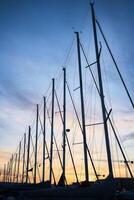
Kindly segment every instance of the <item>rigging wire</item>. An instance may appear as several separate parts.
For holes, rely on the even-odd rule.
[[[112,121],[110,117],[109,116],[109,121],[114,134],[117,141],[122,154],[124,159],[125,159],[125,162],[128,168],[129,172],[132,178],[133,176],[133,175],[131,171],[130,166],[129,166],[127,161],[126,158],[126,157],[123,150],[117,135],[117,133],[114,128],[113,123],[113,119]],[[93,74],[91,69],[89,68],[91,67],[87,67],[90,69],[90,72],[96,86],[96,88],[99,94],[100,96],[100,94],[96,81],[94,77],[94,74]],[[81,46],[83,53],[85,56],[85,58],[87,62],[88,66],[89,66],[89,63],[87,59],[86,55],[82,46]],[[106,107],[105,106],[105,110],[108,115],[108,113]]]
[[[70,58],[68,57],[70,57],[74,42],[74,37],[71,43],[71,45],[67,51],[67,53],[64,64],[65,66],[67,62]],[[32,117],[31,127],[31,129],[32,129],[35,123],[33,122],[35,122],[35,118],[33,118],[33,116],[35,113],[35,109],[33,109],[30,119]],[[51,93],[48,95],[47,95],[50,89],[51,83],[50,83],[47,90],[46,89],[46,93],[45,93],[48,98],[50,98],[48,97],[52,94]],[[48,99],[47,98],[47,100],[48,100]],[[29,122],[29,124],[30,124],[30,123]],[[26,133],[26,130],[25,131]],[[23,138],[22,137],[22,139],[23,139]],[[18,148],[18,147],[17,146],[17,148]],[[16,151],[17,151],[17,150],[16,149]],[[30,120],[30,121],[31,121],[31,120]]]
[[[66,135],[66,138],[69,150],[72,162],[75,174],[77,182],[78,183],[79,182],[76,169],[74,161],[71,150],[69,142],[67,135],[66,133],[65,137]],[[60,106],[58,98],[56,91],[55,90],[55,94],[58,106],[59,110],[62,123],[63,123],[63,117],[61,112],[60,113],[60,109],[61,111]]]
[[[109,102],[110,108],[113,108],[111,99],[109,85],[107,76],[105,63],[104,60],[103,51],[102,53],[102,60],[103,64],[102,64],[104,68],[104,72],[105,76],[104,75],[105,79],[105,83],[106,82],[105,86],[107,89],[108,98],[107,98]],[[115,147],[118,162],[117,164],[118,164],[119,175],[121,176],[120,167],[119,158],[117,146],[117,141],[115,141],[115,145],[116,149]],[[113,118],[113,111],[111,114],[112,120]],[[113,165],[115,164],[114,162]],[[112,142],[111,143],[112,145]],[[115,172],[116,174],[116,171]]]
[[[37,166],[37,170],[40,182],[41,182],[41,178],[39,168],[38,164]],[[31,135],[31,139],[33,150],[34,153],[35,151],[33,140]],[[39,134],[38,137],[39,139]]]
[[[119,68],[116,61],[115,60],[115,59],[109,45],[105,36],[100,25],[100,24],[96,18],[96,23],[99,29],[103,39],[105,43],[110,54],[115,66],[121,81],[123,85],[128,97],[133,108],[134,110],[134,103],[127,87],[124,80]]]
[[[79,118],[77,111],[75,107],[75,106],[71,93],[70,89],[67,82],[66,81],[68,91],[73,105],[77,118],[79,125],[81,129],[81,133],[83,134],[83,132]],[[96,171],[95,166],[93,162],[92,157],[90,153],[89,148],[87,145],[86,143],[86,148],[89,156],[90,158],[91,163],[96,177],[98,181],[98,176]]]
[[[50,157],[48,148],[46,140],[45,141],[45,145],[47,152],[49,160],[50,162]],[[39,116],[39,121],[41,126],[42,132],[43,134],[44,131],[42,123],[40,118]],[[53,169],[52,167],[52,171],[54,182],[55,186],[56,185],[56,181]]]

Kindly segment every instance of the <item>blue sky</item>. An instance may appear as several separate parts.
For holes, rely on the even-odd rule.
[[[3,152],[9,149],[14,150],[28,125],[28,121],[35,104],[39,102],[47,89],[53,76],[56,76],[57,68],[62,66],[64,62],[67,49],[69,48],[74,37],[73,30],[82,31],[81,36],[87,50],[90,42],[89,40],[91,32],[91,18],[88,0],[15,0],[0,0],[0,139],[0,147]],[[134,39],[133,35],[134,29],[134,2],[131,0],[97,0],[95,5],[98,18],[102,26],[119,64],[121,70],[126,81],[132,97],[134,98],[134,91],[133,87],[134,83],[134,72],[133,68],[134,64],[133,58],[134,52],[134,48],[133,43]],[[117,102],[116,106],[125,104],[126,107],[121,110],[121,112],[126,112],[127,110],[132,111],[132,110],[124,93],[121,93],[121,98],[118,98],[119,89],[116,88],[117,75],[115,79],[109,72],[109,77],[111,77],[111,85],[114,92],[114,98],[116,98]],[[109,59],[107,59],[107,66],[110,67]],[[114,73],[114,70],[108,70]],[[122,102],[119,101],[122,97]]]

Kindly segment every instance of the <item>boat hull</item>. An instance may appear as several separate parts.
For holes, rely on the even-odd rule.
[[[101,182],[102,183],[96,182],[95,184],[88,186],[75,186],[57,187],[53,187],[45,189],[36,190],[31,192],[32,191],[25,191],[21,192],[19,199],[22,200],[45,200],[113,200],[115,195],[115,191],[114,180],[107,178],[107,179]]]

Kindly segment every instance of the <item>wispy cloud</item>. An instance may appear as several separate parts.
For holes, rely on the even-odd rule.
[[[8,124],[5,120],[0,117],[0,128],[6,130],[8,125]]]
[[[4,81],[5,80],[1,81],[0,82],[1,87],[0,90],[0,96],[9,100],[7,101],[11,103],[14,105],[19,107],[23,109],[27,109],[29,106],[30,108],[32,104],[33,106],[32,98],[28,97],[31,95],[28,92],[20,89],[11,81],[6,81],[8,80]]]
[[[124,142],[129,140],[133,140],[134,138],[134,132],[130,132],[132,133],[129,133],[123,136],[122,138]]]

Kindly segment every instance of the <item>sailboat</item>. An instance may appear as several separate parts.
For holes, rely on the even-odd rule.
[[[113,122],[110,116],[112,110],[111,108],[109,112],[106,107],[104,95],[102,76],[100,59],[101,55],[101,46],[98,45],[97,28],[98,27],[110,54],[129,99],[132,106],[134,109],[134,104],[130,94],[124,81],[105,36],[99,23],[95,16],[94,3],[90,3],[92,16],[92,20],[93,30],[96,61],[90,64],[87,58],[80,40],[79,33],[75,31],[77,46],[78,67],[79,75],[79,87],[80,95],[81,117],[81,122],[80,120],[71,95],[67,81],[66,72],[66,67],[63,68],[63,111],[61,110],[55,90],[55,78],[52,79],[52,90],[51,113],[51,119],[50,123],[51,127],[50,152],[48,148],[46,138],[46,115],[47,111],[46,104],[46,97],[44,97],[44,113],[43,124],[41,123],[39,115],[39,107],[37,104],[36,113],[36,130],[34,152],[34,167],[30,167],[30,156],[31,134],[31,129],[30,125],[28,130],[27,155],[26,162],[25,164],[26,134],[24,137],[23,169],[22,178],[22,182],[20,183],[10,180],[10,175],[13,175],[12,169],[13,163],[13,158],[9,161],[7,169],[4,170],[4,180],[5,184],[3,188],[6,190],[7,182],[12,182],[8,184],[8,189],[17,190],[21,191],[18,198],[22,200],[39,199],[43,199],[47,200],[54,199],[60,199],[64,200],[73,199],[79,199],[83,200],[85,199],[98,200],[102,199],[103,200],[109,199],[110,200],[114,199],[116,191],[118,190],[117,181],[114,177],[110,144],[109,138],[108,123],[109,123],[112,129],[127,168],[131,178],[128,179],[133,182],[133,175],[130,167],[116,132],[114,126]],[[88,146],[86,134],[85,111],[83,89],[83,82],[81,60],[81,51],[86,59],[87,64],[86,68],[89,68],[92,77],[96,88],[100,98],[103,122],[102,123],[104,129],[106,149],[108,166],[108,176],[102,180],[100,179],[95,166],[93,158]],[[70,145],[68,138],[67,132],[70,132],[66,125],[66,91],[68,88],[73,105],[76,116],[81,130],[83,141],[84,172],[85,178],[84,182],[79,182],[78,176]],[[56,97],[63,128],[63,135],[62,148],[63,146],[62,160],[59,154],[58,155],[60,162],[62,171],[58,182],[56,183],[53,166],[53,154],[54,150],[53,147],[54,141],[56,145],[56,139],[54,135],[54,113],[55,97]],[[38,166],[37,159],[38,129],[39,124],[40,122],[43,134],[43,148],[42,152],[43,156],[42,169],[42,183],[36,183],[37,172]],[[75,184],[69,185],[67,184],[66,173],[66,146],[68,145],[70,155],[76,180]],[[21,143],[19,145],[18,166],[17,163],[17,154],[15,157],[14,176],[17,174],[17,179],[18,181],[20,159]],[[88,157],[89,157],[96,179],[95,183],[89,180],[89,171]],[[45,162],[48,158],[49,164],[49,180],[45,180]],[[92,65],[97,65],[98,84],[91,69]],[[29,176],[29,172],[33,173],[33,183],[30,183]],[[45,156],[47,150],[47,158]],[[57,152],[60,152],[57,147]],[[17,173],[16,172],[17,167]]]

